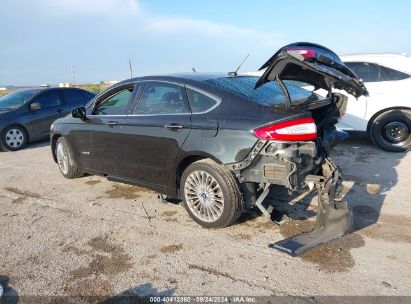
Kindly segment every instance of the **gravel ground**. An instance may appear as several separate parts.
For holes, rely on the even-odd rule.
[[[307,204],[288,210],[293,220],[280,227],[270,222],[258,213],[247,212],[237,224],[225,229],[209,230],[200,227],[190,219],[182,207],[158,203],[156,193],[137,187],[110,182],[99,176],[87,176],[73,180],[64,179],[53,160],[47,143],[34,144],[21,151],[12,153],[0,152],[0,279],[7,293],[21,296],[32,295],[85,295],[109,297],[127,292],[143,295],[294,295],[298,296],[329,295],[411,295],[411,220],[410,187],[411,153],[387,153],[374,148],[365,137],[354,137],[336,148],[332,156],[343,170],[346,199],[353,210],[355,223],[353,233],[341,239],[307,252],[300,257],[293,257],[269,248],[268,244],[311,228],[315,207],[306,208]],[[270,195],[273,205],[285,205],[280,189],[274,189]]]

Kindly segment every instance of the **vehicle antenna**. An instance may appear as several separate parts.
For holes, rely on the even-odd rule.
[[[247,54],[247,55],[244,59],[240,64],[237,69],[233,72],[229,72],[228,75],[234,77],[235,77],[239,74],[237,74],[238,70],[242,67],[243,63],[246,61],[250,54]]]
[[[133,78],[133,72],[132,67],[131,58],[129,58],[129,66],[130,74],[130,78]]]

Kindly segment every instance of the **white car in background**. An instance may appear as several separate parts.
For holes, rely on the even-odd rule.
[[[348,131],[364,131],[368,133],[373,143],[377,146],[387,151],[397,152],[408,151],[411,147],[411,58],[404,55],[383,53],[384,54],[366,54],[344,55],[340,57],[344,63],[362,79],[369,93],[368,97],[362,96],[356,100],[352,95],[346,94],[349,99],[347,106],[346,111],[337,127],[340,129]],[[313,90],[315,88],[302,83],[295,82],[294,84],[301,86],[309,90]],[[261,76],[264,71],[244,73],[248,75]],[[326,96],[328,92],[321,89],[314,91],[322,96]]]
[[[400,54],[360,54],[341,56],[342,61],[360,77],[364,82],[369,92],[369,96],[366,97],[362,96],[356,101],[354,97],[349,96],[346,112],[341,121],[336,127],[344,130],[359,131],[366,131],[375,145],[387,151],[407,151],[411,146],[411,98],[410,94],[411,84],[411,58]]]

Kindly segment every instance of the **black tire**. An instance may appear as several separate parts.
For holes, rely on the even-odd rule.
[[[372,141],[375,145],[386,151],[393,152],[403,152],[409,150],[411,146],[411,111],[397,109],[393,110],[390,110],[379,115],[372,121],[369,130],[369,134]]]
[[[23,148],[27,145],[28,140],[28,136],[26,131],[23,127],[16,125],[12,125],[5,128],[0,135],[0,146],[2,150],[7,151],[17,151]]]
[[[193,163],[186,168],[182,175],[180,185],[180,191],[184,206],[191,218],[203,227],[210,228],[221,228],[226,227],[234,223],[241,215],[243,211],[241,192],[237,181],[231,171],[222,165],[220,165],[210,159],[205,159]],[[193,172],[204,174],[213,178],[217,185],[221,189],[223,200],[223,206],[218,211],[222,213],[217,219],[210,221],[206,221],[200,218],[201,214],[205,216],[206,215],[198,210],[196,211],[201,213],[198,217],[191,208],[195,209],[195,207],[190,207],[191,203],[188,202],[189,198],[195,197],[192,193],[189,197],[189,190],[186,197],[186,182],[188,187],[190,186],[189,182]],[[201,196],[197,196],[197,200],[199,200]],[[214,194],[211,190],[210,193]]]
[[[67,140],[63,137],[59,137],[56,142],[56,146],[55,151],[57,161],[60,171],[65,178],[71,179],[83,176],[83,174],[80,169],[73,153]],[[60,153],[66,153],[66,158]],[[64,149],[60,152],[59,149]],[[65,164],[61,163],[64,162]]]

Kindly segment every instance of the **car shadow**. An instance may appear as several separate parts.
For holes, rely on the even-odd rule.
[[[27,144],[22,150],[27,150],[34,149],[42,147],[45,147],[50,145],[50,141],[47,139],[44,140]],[[14,152],[3,151],[5,150],[0,149],[0,153],[5,152],[12,153]]]
[[[165,297],[169,297],[173,295],[175,291],[174,289],[167,289],[163,291],[159,291],[159,290],[153,287],[151,283],[145,283],[135,287],[122,292],[115,296],[98,303],[105,304],[111,304],[148,303],[161,303],[166,302],[162,299]]]
[[[42,147],[50,146],[50,140],[46,139],[41,141],[30,143],[25,147],[21,150],[27,150],[34,149]]]
[[[377,223],[380,217],[382,207],[386,198],[386,194],[398,183],[398,176],[396,168],[407,153],[406,152],[398,153],[386,152],[374,146],[371,142],[366,134],[358,132],[350,133],[350,137],[344,142],[337,146],[331,151],[330,156],[340,168],[344,182],[343,195],[343,201],[346,201],[353,214],[353,226],[351,232],[357,231],[365,228]],[[281,220],[281,216],[285,215],[292,220],[300,220],[313,219],[316,215],[316,208],[308,208],[312,202],[316,202],[316,194],[311,194],[300,202],[292,206],[288,202],[298,195],[289,195],[286,188],[279,186],[272,186],[269,194],[263,203],[267,208],[270,204],[276,211],[275,216],[277,221]],[[260,211],[253,210],[243,215],[239,222],[244,222],[262,215]]]
[[[0,304],[15,304],[19,302],[19,296],[16,290],[15,290],[8,285],[10,280],[8,276],[0,275]]]

